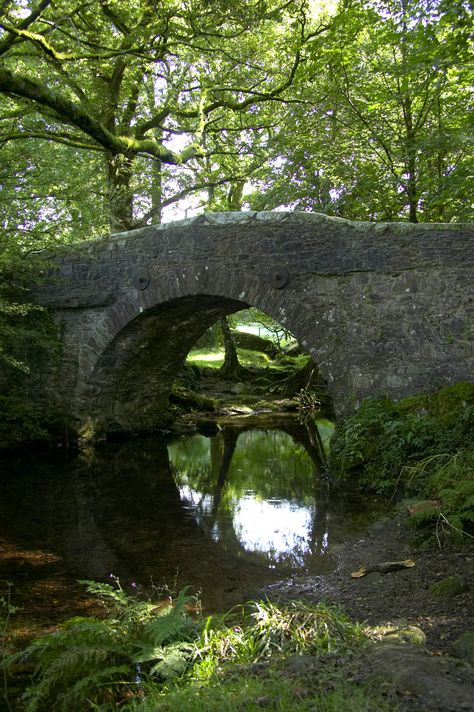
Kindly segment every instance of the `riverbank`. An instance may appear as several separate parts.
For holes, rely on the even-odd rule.
[[[352,619],[378,629],[383,648],[365,654],[346,672],[357,682],[376,683],[384,686],[388,697],[402,710],[417,712],[423,710],[450,712],[457,710],[474,710],[474,544],[467,537],[464,545],[447,544],[441,548],[417,543],[408,524],[409,514],[402,506],[369,529],[364,537],[346,545],[340,553],[338,568],[325,577],[295,577],[292,581],[269,588],[265,593],[274,600],[285,602],[302,599],[315,603],[321,600],[339,606]],[[369,569],[386,561],[414,560],[415,566],[384,573],[372,572],[362,577],[352,578],[351,574],[364,566]]]
[[[269,601],[270,610],[292,610],[301,615],[303,633],[313,610],[323,603],[342,609],[352,623],[339,623],[339,613],[330,623],[344,632],[343,638],[326,652],[306,650],[286,655],[276,648],[252,661],[250,647],[245,663],[229,654],[225,664],[213,661],[213,675],[205,679],[193,677],[165,693],[157,688],[135,708],[141,710],[231,710],[241,706],[250,711],[263,708],[303,712],[315,708],[329,712],[337,710],[397,710],[401,712],[453,712],[474,710],[474,670],[467,651],[463,653],[457,642],[473,626],[474,594],[474,546],[468,542],[463,546],[448,545],[441,549],[418,545],[407,525],[408,515],[401,507],[369,528],[363,535],[341,547],[337,569],[326,576],[295,576],[291,580],[272,585],[257,594]],[[384,562],[412,559],[416,565],[382,574],[375,571],[353,579],[350,574],[364,566],[369,570]],[[345,641],[344,636],[351,633],[359,622],[373,643],[363,646]],[[83,590],[78,603],[83,613],[95,615],[99,612],[93,598]],[[222,649],[230,649],[237,643],[222,637]],[[442,596],[442,582],[458,580],[458,586],[447,585]],[[232,636],[239,631],[239,626],[231,625]],[[285,639],[283,618],[281,632]]]

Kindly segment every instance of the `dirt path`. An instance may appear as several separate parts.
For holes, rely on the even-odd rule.
[[[449,546],[424,550],[413,543],[413,533],[406,525],[407,513],[399,512],[373,526],[364,538],[348,545],[341,554],[337,570],[328,576],[295,579],[292,584],[270,592],[274,597],[277,593],[285,598],[320,600],[340,605],[351,618],[381,627],[380,638],[384,643],[348,671],[355,681],[362,680],[385,686],[388,695],[402,711],[434,710],[441,712],[457,712],[474,709],[474,644],[468,653],[461,651],[457,642],[468,630],[474,632],[474,546],[471,542],[462,547]],[[363,566],[413,558],[416,566],[387,573],[370,573],[361,578],[351,578],[351,573]],[[412,636],[422,638],[424,633],[427,645],[412,645]],[[438,589],[442,587],[452,590],[440,598]]]

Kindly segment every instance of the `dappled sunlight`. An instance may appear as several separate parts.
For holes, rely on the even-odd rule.
[[[195,363],[199,365],[205,365],[209,363],[213,365],[219,365],[223,362],[224,358],[224,353],[222,349],[221,351],[215,352],[191,351],[187,357],[187,361],[191,363]]]
[[[4,562],[10,565],[27,565],[36,567],[53,563],[60,561],[61,557],[54,554],[48,551],[38,550],[26,550],[2,540],[0,543],[0,561]]]

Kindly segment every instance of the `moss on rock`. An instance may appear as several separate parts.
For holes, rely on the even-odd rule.
[[[428,590],[430,595],[440,601],[448,601],[467,590],[467,585],[465,579],[459,575],[453,575],[431,585]]]

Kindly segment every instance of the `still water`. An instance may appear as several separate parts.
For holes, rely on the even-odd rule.
[[[106,445],[78,456],[20,457],[3,460],[0,481],[0,582],[10,580],[21,590],[48,590],[48,582],[87,579],[105,580],[113,573],[124,585],[153,586],[175,590],[189,584],[191,592],[199,591],[206,610],[219,610],[258,593],[265,584],[299,574],[327,574],[337,565],[337,553],[348,540],[362,534],[368,525],[386,508],[377,500],[334,485],[326,475],[323,463],[331,425],[324,420],[304,426],[292,419],[261,422],[242,421],[211,436],[195,433],[170,440],[154,437]]]

